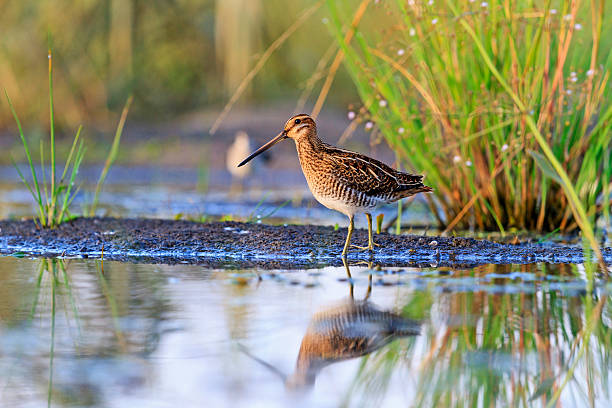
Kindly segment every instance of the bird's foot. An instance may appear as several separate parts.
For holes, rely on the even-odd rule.
[[[373,244],[366,246],[362,246],[352,245],[349,247],[362,251],[368,251],[373,252],[375,248],[373,247],[379,247],[382,245],[375,243],[371,243]]]

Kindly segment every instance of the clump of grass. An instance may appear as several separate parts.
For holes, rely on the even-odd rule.
[[[80,137],[82,126],[78,128],[64,166],[61,176],[57,177],[56,168],[54,113],[53,84],[53,61],[51,49],[48,54],[49,63],[48,70],[50,122],[50,138],[49,142],[50,156],[50,175],[48,175],[45,165],[45,156],[44,141],[40,141],[40,174],[36,171],[28,143],[23,131],[21,123],[8,94],[5,89],[5,94],[11,111],[17,125],[20,137],[28,163],[32,179],[30,183],[20,170],[16,163],[14,164],[20,178],[32,195],[36,203],[38,212],[36,219],[41,228],[54,228],[71,217],[69,207],[79,191],[78,187],[74,189],[76,176],[83,160],[86,150]],[[131,96],[126,103],[121,116],[110,151],[97,184],[93,200],[89,211],[91,216],[95,215],[99,195],[109,170],[115,160],[119,150],[120,140],[132,99]]]
[[[50,117],[50,174],[48,178],[45,165],[44,143],[41,139],[40,151],[41,181],[34,166],[28,143],[23,131],[21,123],[6,90],[5,94],[13,116],[17,124],[19,133],[28,162],[32,178],[31,184],[15,164],[17,170],[22,181],[32,195],[37,205],[38,212],[37,219],[40,226],[44,228],[54,228],[63,222],[69,215],[68,209],[72,201],[78,192],[79,188],[74,189],[75,178],[84,156],[85,151],[83,141],[80,137],[82,126],[78,128],[60,178],[57,177],[56,170],[53,90],[53,68],[52,53],[49,49],[48,58],[49,109]]]
[[[374,20],[378,11],[387,12],[390,20],[383,30],[362,24],[351,43],[344,41],[343,30],[349,19],[334,1],[328,2],[333,31],[345,55],[345,63],[356,84],[367,112],[362,119],[374,121],[389,144],[409,168],[427,174],[427,182],[435,188],[435,200],[429,199],[430,208],[444,229],[473,228],[504,231],[508,229],[567,232],[580,227],[591,242],[593,221],[603,215],[609,224],[610,191],[612,175],[612,105],[606,96],[610,93],[609,76],[612,63],[612,25],[605,24],[604,15],[612,11],[610,5],[603,2],[559,2],[546,2],[540,7],[530,2],[471,2],[465,1],[409,2],[379,2],[381,10],[370,10]]]

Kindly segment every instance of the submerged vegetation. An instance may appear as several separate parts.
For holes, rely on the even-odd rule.
[[[350,27],[355,30],[353,42],[344,30],[351,18],[332,1],[328,2],[333,31],[345,57],[345,62],[359,91],[364,106],[354,120],[373,122],[406,167],[427,173],[427,182],[435,188],[435,199],[428,204],[440,223],[447,231],[456,227],[489,230],[571,231],[579,227],[587,233],[598,216],[603,216],[609,226],[610,191],[612,175],[612,109],[609,78],[612,61],[612,25],[605,23],[604,16],[612,11],[605,2],[560,2],[547,2],[540,8],[529,2],[466,2],[439,1],[426,3],[413,1],[379,2],[378,12],[387,12],[390,22],[382,29],[364,24]]]
[[[47,228],[54,228],[70,217],[69,207],[81,187],[75,187],[75,179],[85,154],[85,150],[82,139],[80,138],[82,126],[79,127],[73,140],[71,148],[65,162],[61,177],[56,171],[56,165],[53,84],[53,61],[51,49],[48,55],[49,115],[49,155],[50,175],[45,165],[45,151],[43,139],[40,143],[40,172],[36,170],[21,123],[8,94],[5,89],[5,94],[12,114],[15,120],[27,160],[32,178],[31,183],[23,174],[16,163],[14,165],[23,183],[31,194],[37,206],[37,215],[35,219],[40,227]],[[89,215],[93,217],[98,201],[99,195],[110,167],[113,163],[118,152],[121,136],[131,101],[130,97],[125,106],[117,128],[112,146],[96,187],[94,198],[89,210]]]

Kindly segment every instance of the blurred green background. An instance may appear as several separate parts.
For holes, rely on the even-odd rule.
[[[0,86],[7,90],[23,123],[30,129],[40,127],[42,133],[48,125],[47,48],[50,35],[54,53],[56,122],[61,133],[71,133],[80,124],[106,132],[114,128],[120,111],[129,94],[135,95],[128,123],[168,121],[192,112],[210,111],[218,112],[267,47],[295,22],[304,10],[318,3],[308,0],[120,0],[60,0],[48,1],[26,0],[0,3]],[[326,25],[325,7],[320,7],[271,57],[238,103],[243,107],[277,105],[290,100],[292,109],[333,39]],[[350,79],[344,72],[340,72],[325,106],[343,107],[358,98]],[[6,130],[15,128],[6,100],[0,104],[0,129],[6,140]]]

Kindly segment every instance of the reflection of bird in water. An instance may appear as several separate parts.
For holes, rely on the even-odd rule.
[[[294,116],[287,121],[282,132],[242,161],[240,167],[284,139],[291,138],[295,142],[300,163],[309,187],[315,198],[326,207],[341,212],[349,217],[349,227],[342,255],[346,257],[354,227],[354,216],[358,213],[365,213],[367,218],[369,242],[367,247],[357,247],[363,250],[373,251],[372,222],[371,212],[378,206],[412,196],[420,192],[431,192],[431,188],[422,183],[423,176],[400,172],[375,159],[348,150],[340,149],[322,142],[317,133],[317,128],[313,118],[304,114]]]
[[[323,308],[313,315],[307,330],[302,340],[294,373],[287,378],[285,384],[289,389],[301,389],[314,386],[316,377],[323,368],[333,363],[366,355],[379,349],[399,337],[418,335],[420,331],[420,324],[412,319],[408,319],[389,311],[382,310],[368,300],[371,290],[371,274],[367,296],[362,301],[356,301],[352,295],[352,283],[350,297],[334,305]],[[350,278],[349,265],[345,265]]]
[[[351,283],[350,297],[334,305],[323,308],[313,315],[306,332],[302,340],[294,372],[290,376],[286,377],[275,368],[255,357],[251,356],[282,377],[288,389],[298,390],[311,388],[315,384],[316,377],[323,368],[334,363],[366,355],[379,349],[397,338],[418,335],[420,331],[420,323],[389,311],[382,310],[368,300],[371,290],[371,274],[369,284],[367,296],[359,302],[353,299]],[[350,278],[350,271],[345,263],[346,270]]]

